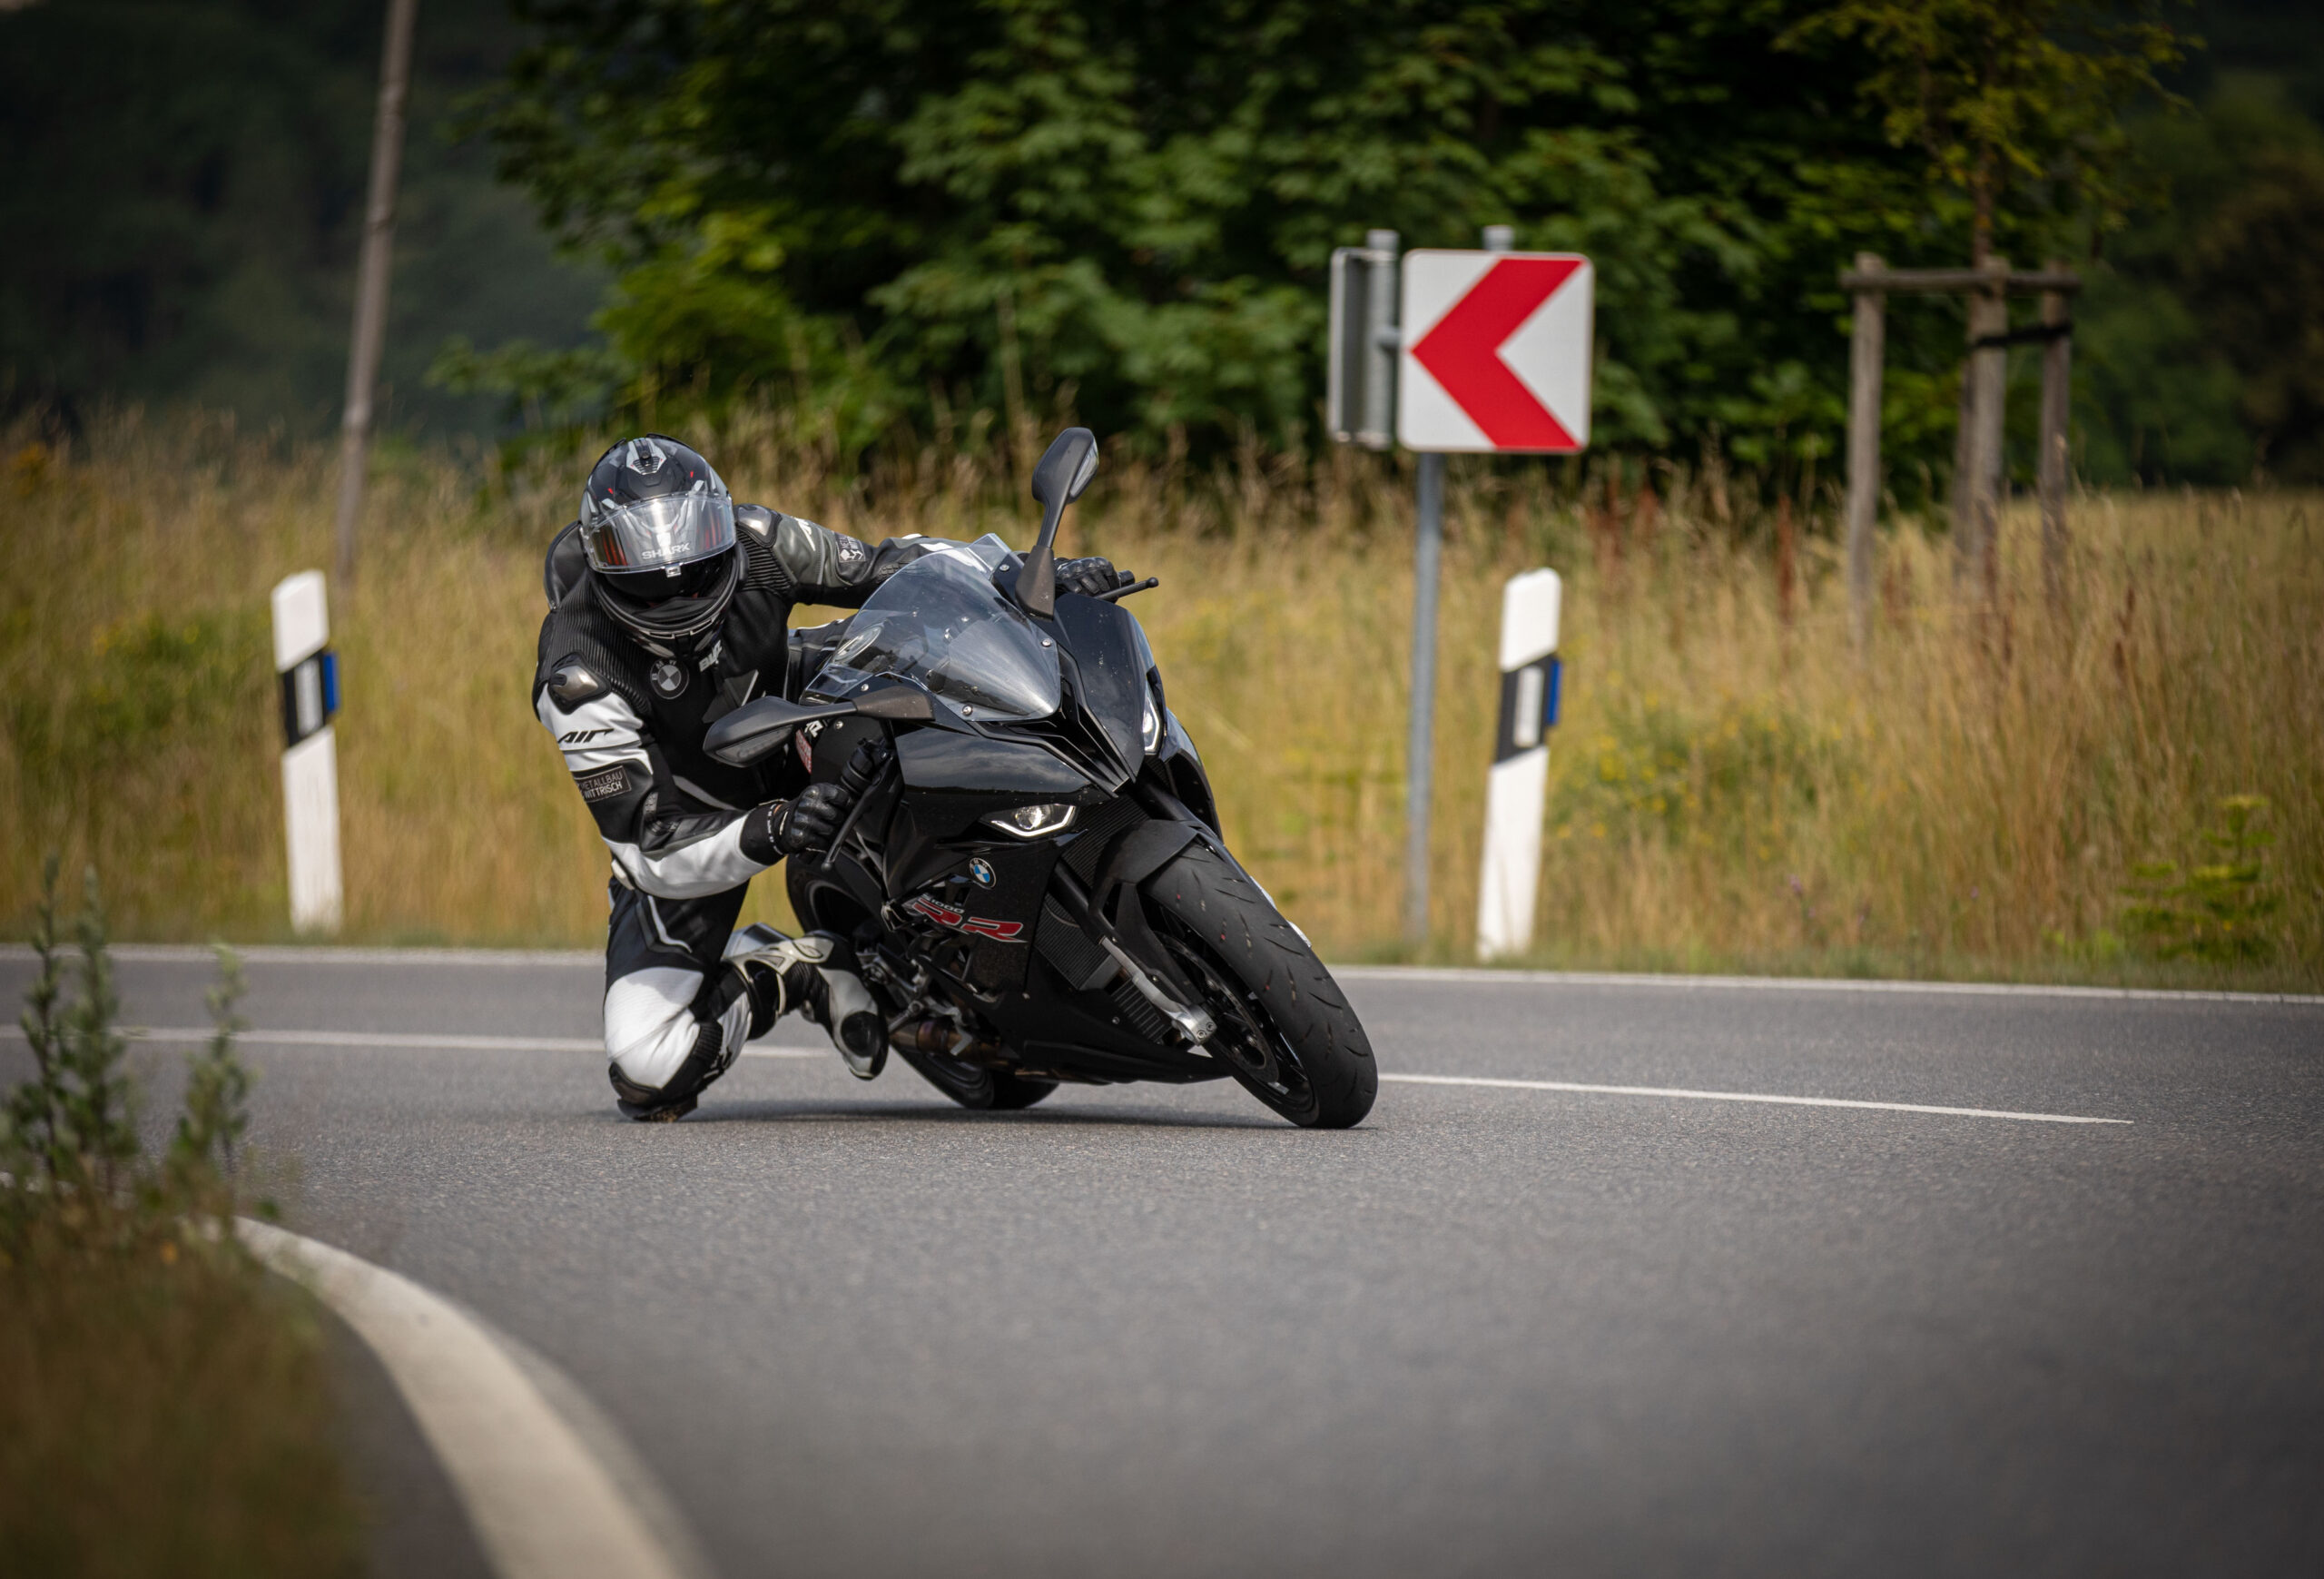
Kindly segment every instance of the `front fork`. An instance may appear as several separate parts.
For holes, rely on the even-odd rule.
[[[1189,1006],[1172,992],[1170,986],[1179,986],[1173,972],[1169,987],[1135,959],[1117,929],[1106,919],[1076,873],[1061,861],[1053,871],[1051,890],[1068,917],[1114,961],[1135,990],[1165,1016],[1188,1044],[1200,1048],[1216,1032],[1216,1021],[1199,1004]]]

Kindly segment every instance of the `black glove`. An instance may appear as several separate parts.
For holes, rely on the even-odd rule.
[[[811,785],[792,800],[764,803],[746,815],[739,843],[743,854],[763,864],[772,864],[787,855],[827,850],[862,794],[881,777],[893,757],[893,748],[884,738],[872,738],[857,745],[837,782]]]
[[[812,784],[791,800],[764,803],[747,816],[740,842],[744,855],[769,865],[787,855],[827,850],[851,811],[857,796],[840,784]]]
[[[1059,560],[1055,567],[1055,583],[1058,593],[1076,593],[1093,597],[1130,584],[1136,577],[1118,570],[1103,556]]]

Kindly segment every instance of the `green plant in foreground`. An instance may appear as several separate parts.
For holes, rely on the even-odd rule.
[[[2269,803],[2263,795],[2240,794],[2220,799],[2221,824],[2201,832],[2198,838],[2221,858],[2181,871],[2176,862],[2142,863],[2132,869],[2134,883],[2125,891],[2124,926],[2147,952],[2161,959],[2191,958],[2214,964],[2264,962],[2273,952],[2274,940],[2265,924],[2281,903],[2267,883],[2262,852],[2274,842],[2274,834],[2253,825]]]
[[[94,868],[86,875],[84,909],[74,928],[80,948],[78,998],[67,1002],[65,991],[68,970],[60,941],[56,899],[58,863],[53,856],[44,865],[44,889],[31,941],[41,967],[29,991],[22,1022],[35,1067],[34,1078],[9,1094],[5,1140],[25,1188],[46,1195],[88,1189],[107,1199],[117,1194],[139,1154],[132,1084],[121,1066],[126,1045],[113,1023],[118,1007]]]
[[[34,1066],[32,1077],[10,1090],[0,1110],[0,1157],[16,1187],[5,1196],[13,1216],[58,1213],[68,1228],[94,1229],[102,1223],[131,1234],[174,1231],[188,1214],[205,1216],[222,1227],[236,1210],[235,1148],[248,1127],[246,1102],[252,1078],[233,1047],[242,982],[239,960],[222,945],[218,950],[221,977],[206,999],[216,1028],[208,1045],[189,1059],[187,1089],[173,1138],[160,1159],[147,1158],[138,1140],[136,1087],[125,1067],[126,1041],[115,1024],[119,1007],[95,871],[86,873],[84,910],[72,926],[79,958],[67,962],[57,906],[57,860],[48,859],[31,942],[39,963],[21,1021]]]
[[[34,1068],[0,1110],[0,1570],[59,1576],[157,1573],[182,1575],[352,1575],[361,1570],[361,1519],[339,1459],[326,1352],[312,1308],[291,1287],[271,1278],[231,1231],[251,1075],[234,1052],[240,964],[221,948],[221,980],[209,997],[216,1033],[191,1060],[175,1136],[157,1156],[143,1148],[94,872],[69,957],[57,912],[57,860],[49,859],[33,942],[40,963],[23,1015]]]
[[[239,957],[222,944],[216,950],[221,979],[205,994],[214,1030],[205,1049],[189,1058],[188,1081],[181,1115],[164,1162],[169,1194],[191,1206],[206,1208],[222,1220],[235,1206],[236,1148],[248,1127],[247,1099],[252,1077],[235,1051],[233,1037],[244,1026],[235,1011],[244,985]],[[272,1202],[261,1201],[261,1215],[272,1216]]]

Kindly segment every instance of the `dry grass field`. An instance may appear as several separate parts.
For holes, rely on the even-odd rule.
[[[1613,509],[1560,467],[1455,462],[1449,493],[1431,958],[1468,957],[1495,682],[1491,663],[1501,580],[1543,562],[1567,576],[1565,718],[1555,734],[1538,964],[2318,987],[2324,977],[2324,577],[2314,498],[2286,493],[2080,498],[2064,614],[2043,599],[2030,508],[2011,515],[1996,603],[1957,591],[1945,541],[1903,519],[1884,529],[1876,630],[1861,661],[1851,646],[1826,499],[1787,553],[1772,516],[1720,477],[1659,469],[1645,498],[1634,466]],[[102,864],[123,936],[279,935],[286,903],[265,593],[284,573],[328,563],[331,457],[213,419],[121,417],[56,449],[21,432],[0,440],[0,917],[21,928],[44,850]],[[1412,508],[1408,470],[1344,452],[1315,462],[1254,454],[1206,473],[1116,464],[1067,526],[1069,551],[1102,551],[1164,584],[1137,600],[1179,710],[1211,766],[1231,840],[1330,957],[1397,958]],[[350,939],[587,945],[602,935],[605,859],[527,699],[541,606],[539,556],[594,446],[502,463],[488,452],[392,450],[379,460],[359,584],[332,591],[345,687],[340,735]],[[1034,518],[1003,463],[921,454],[849,480],[748,419],[701,439],[738,492],[869,538],[908,531],[1028,540]],[[774,883],[753,908],[780,919]]]

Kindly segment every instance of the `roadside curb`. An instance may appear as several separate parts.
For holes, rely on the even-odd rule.
[[[469,1313],[409,1279],[314,1239],[245,1218],[235,1221],[239,1237],[269,1267],[310,1288],[361,1337],[388,1371],[457,1492],[500,1579],[699,1579],[708,1569],[684,1528],[612,1427],[563,1373]]]

